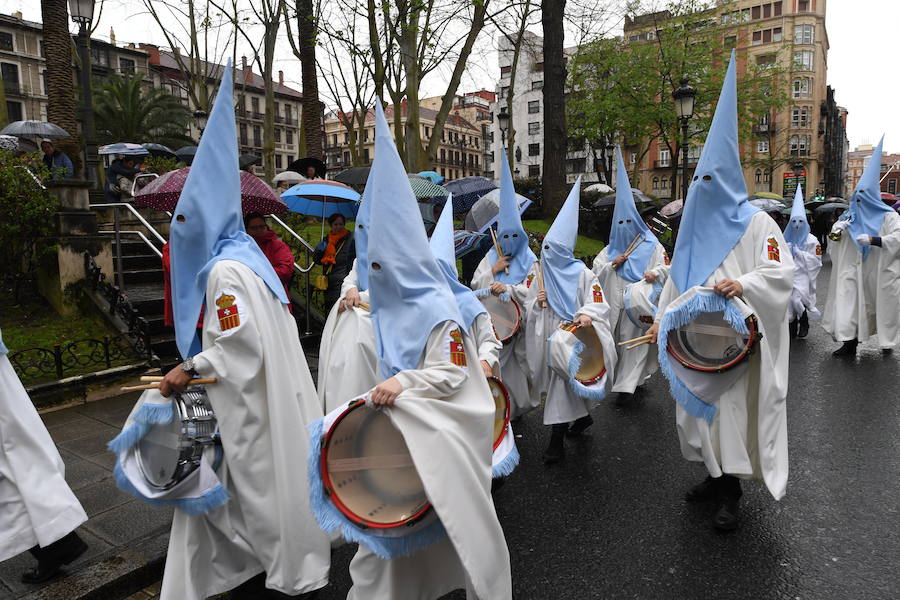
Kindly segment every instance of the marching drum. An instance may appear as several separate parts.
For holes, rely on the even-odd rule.
[[[512,298],[508,301],[501,301],[499,297],[489,293],[488,295],[480,299],[490,315],[493,325],[496,337],[503,343],[509,342],[521,329],[521,310],[517,302]]]
[[[645,331],[653,324],[656,312],[656,307],[651,299],[659,288],[657,284],[652,284],[642,279],[637,282],[628,284],[624,289],[623,298],[623,305],[624,311],[629,320],[640,330]]]
[[[501,443],[506,433],[510,420],[510,409],[509,394],[506,387],[498,377],[488,377],[488,383],[495,405],[495,414],[493,432],[493,442],[492,449],[496,450]]]
[[[208,446],[218,446],[220,442],[216,418],[204,387],[196,386],[173,396],[173,403],[176,415],[169,423],[154,425],[138,443],[135,449],[135,456],[142,475],[148,485],[157,491],[168,490],[183,480],[198,468],[203,454]]]
[[[762,337],[755,315],[749,314],[745,320],[748,333],[744,334],[737,331],[725,320],[723,311],[701,313],[691,322],[679,328],[671,330],[667,338],[667,351],[678,363],[691,370],[710,373],[719,373],[731,369],[745,361],[751,355],[757,341]]]
[[[558,326],[562,330],[573,334],[575,338],[583,344],[584,348],[580,356],[580,365],[575,375],[577,381],[585,385],[590,385],[602,379],[606,372],[605,362],[602,344],[593,327],[579,328],[573,322],[565,321]]]
[[[321,475],[327,497],[344,516],[361,529],[375,529],[389,536],[392,529],[400,536],[407,532],[398,530],[436,517],[416,469],[404,438],[384,411],[367,406],[364,399],[360,398],[350,403],[334,421],[322,439],[320,459]]]

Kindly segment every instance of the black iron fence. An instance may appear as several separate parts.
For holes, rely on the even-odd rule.
[[[34,347],[12,352],[7,357],[22,380],[30,382],[51,378],[62,379],[67,376],[88,372],[98,369],[107,369],[120,364],[140,359],[125,333],[114,336],[105,336],[101,339],[87,338],[55,345],[51,348]]]

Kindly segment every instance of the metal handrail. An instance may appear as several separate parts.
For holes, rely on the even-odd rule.
[[[140,213],[129,203],[100,203],[98,204],[90,204],[90,209],[105,208],[127,208],[138,220],[144,226],[164,245],[167,241],[156,230],[150,223],[146,221]]]
[[[154,246],[152,242],[140,231],[132,231],[120,230],[118,234],[131,234],[139,236],[144,243],[160,258],[162,258],[162,252]],[[107,234],[114,235],[117,233],[114,231],[99,231],[96,233],[103,234]]]
[[[271,214],[266,217],[271,218],[275,221],[295,238],[299,241],[311,252],[315,251],[314,247],[310,245],[307,241],[298,234],[292,230],[289,226],[274,214]]]

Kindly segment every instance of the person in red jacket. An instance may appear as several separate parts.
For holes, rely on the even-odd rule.
[[[276,233],[270,229],[263,215],[259,213],[249,213],[244,218],[245,230],[257,243],[272,265],[275,271],[287,290],[294,272],[294,256],[289,246],[279,239]]]

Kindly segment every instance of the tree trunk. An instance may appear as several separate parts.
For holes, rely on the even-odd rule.
[[[78,133],[78,120],[76,115],[75,88],[72,64],[72,40],[69,30],[67,0],[41,0],[41,8],[43,24],[43,38],[46,60],[48,107],[47,117],[49,121],[63,128],[74,137],[58,141],[57,146],[75,160],[82,153],[77,139]]]
[[[564,34],[563,23],[566,0],[542,0],[542,22],[544,42],[543,52],[544,62],[543,108],[544,114],[543,201],[543,215],[548,218],[556,215],[563,204],[567,194],[565,176],[566,144],[565,95],[566,69],[564,55]]]
[[[319,99],[316,60],[316,17],[314,13],[312,0],[296,0],[296,7],[298,26],[298,34],[301,56],[303,101],[301,120],[306,142],[306,155],[324,160],[321,106]]]
[[[267,23],[264,44],[264,65],[263,74],[265,98],[265,103],[263,149],[263,163],[266,181],[271,182],[275,175],[275,164],[274,160],[275,148],[275,132],[274,84],[272,77],[275,47],[280,22],[276,16],[273,22]]]
[[[419,99],[419,89],[421,72],[418,56],[420,10],[417,4],[408,4],[405,0],[397,1],[398,12],[398,24],[400,28],[398,43],[406,79],[407,114],[404,126],[404,138],[406,149],[406,166],[409,172],[417,172],[425,168],[420,168],[423,151],[421,143]]]

